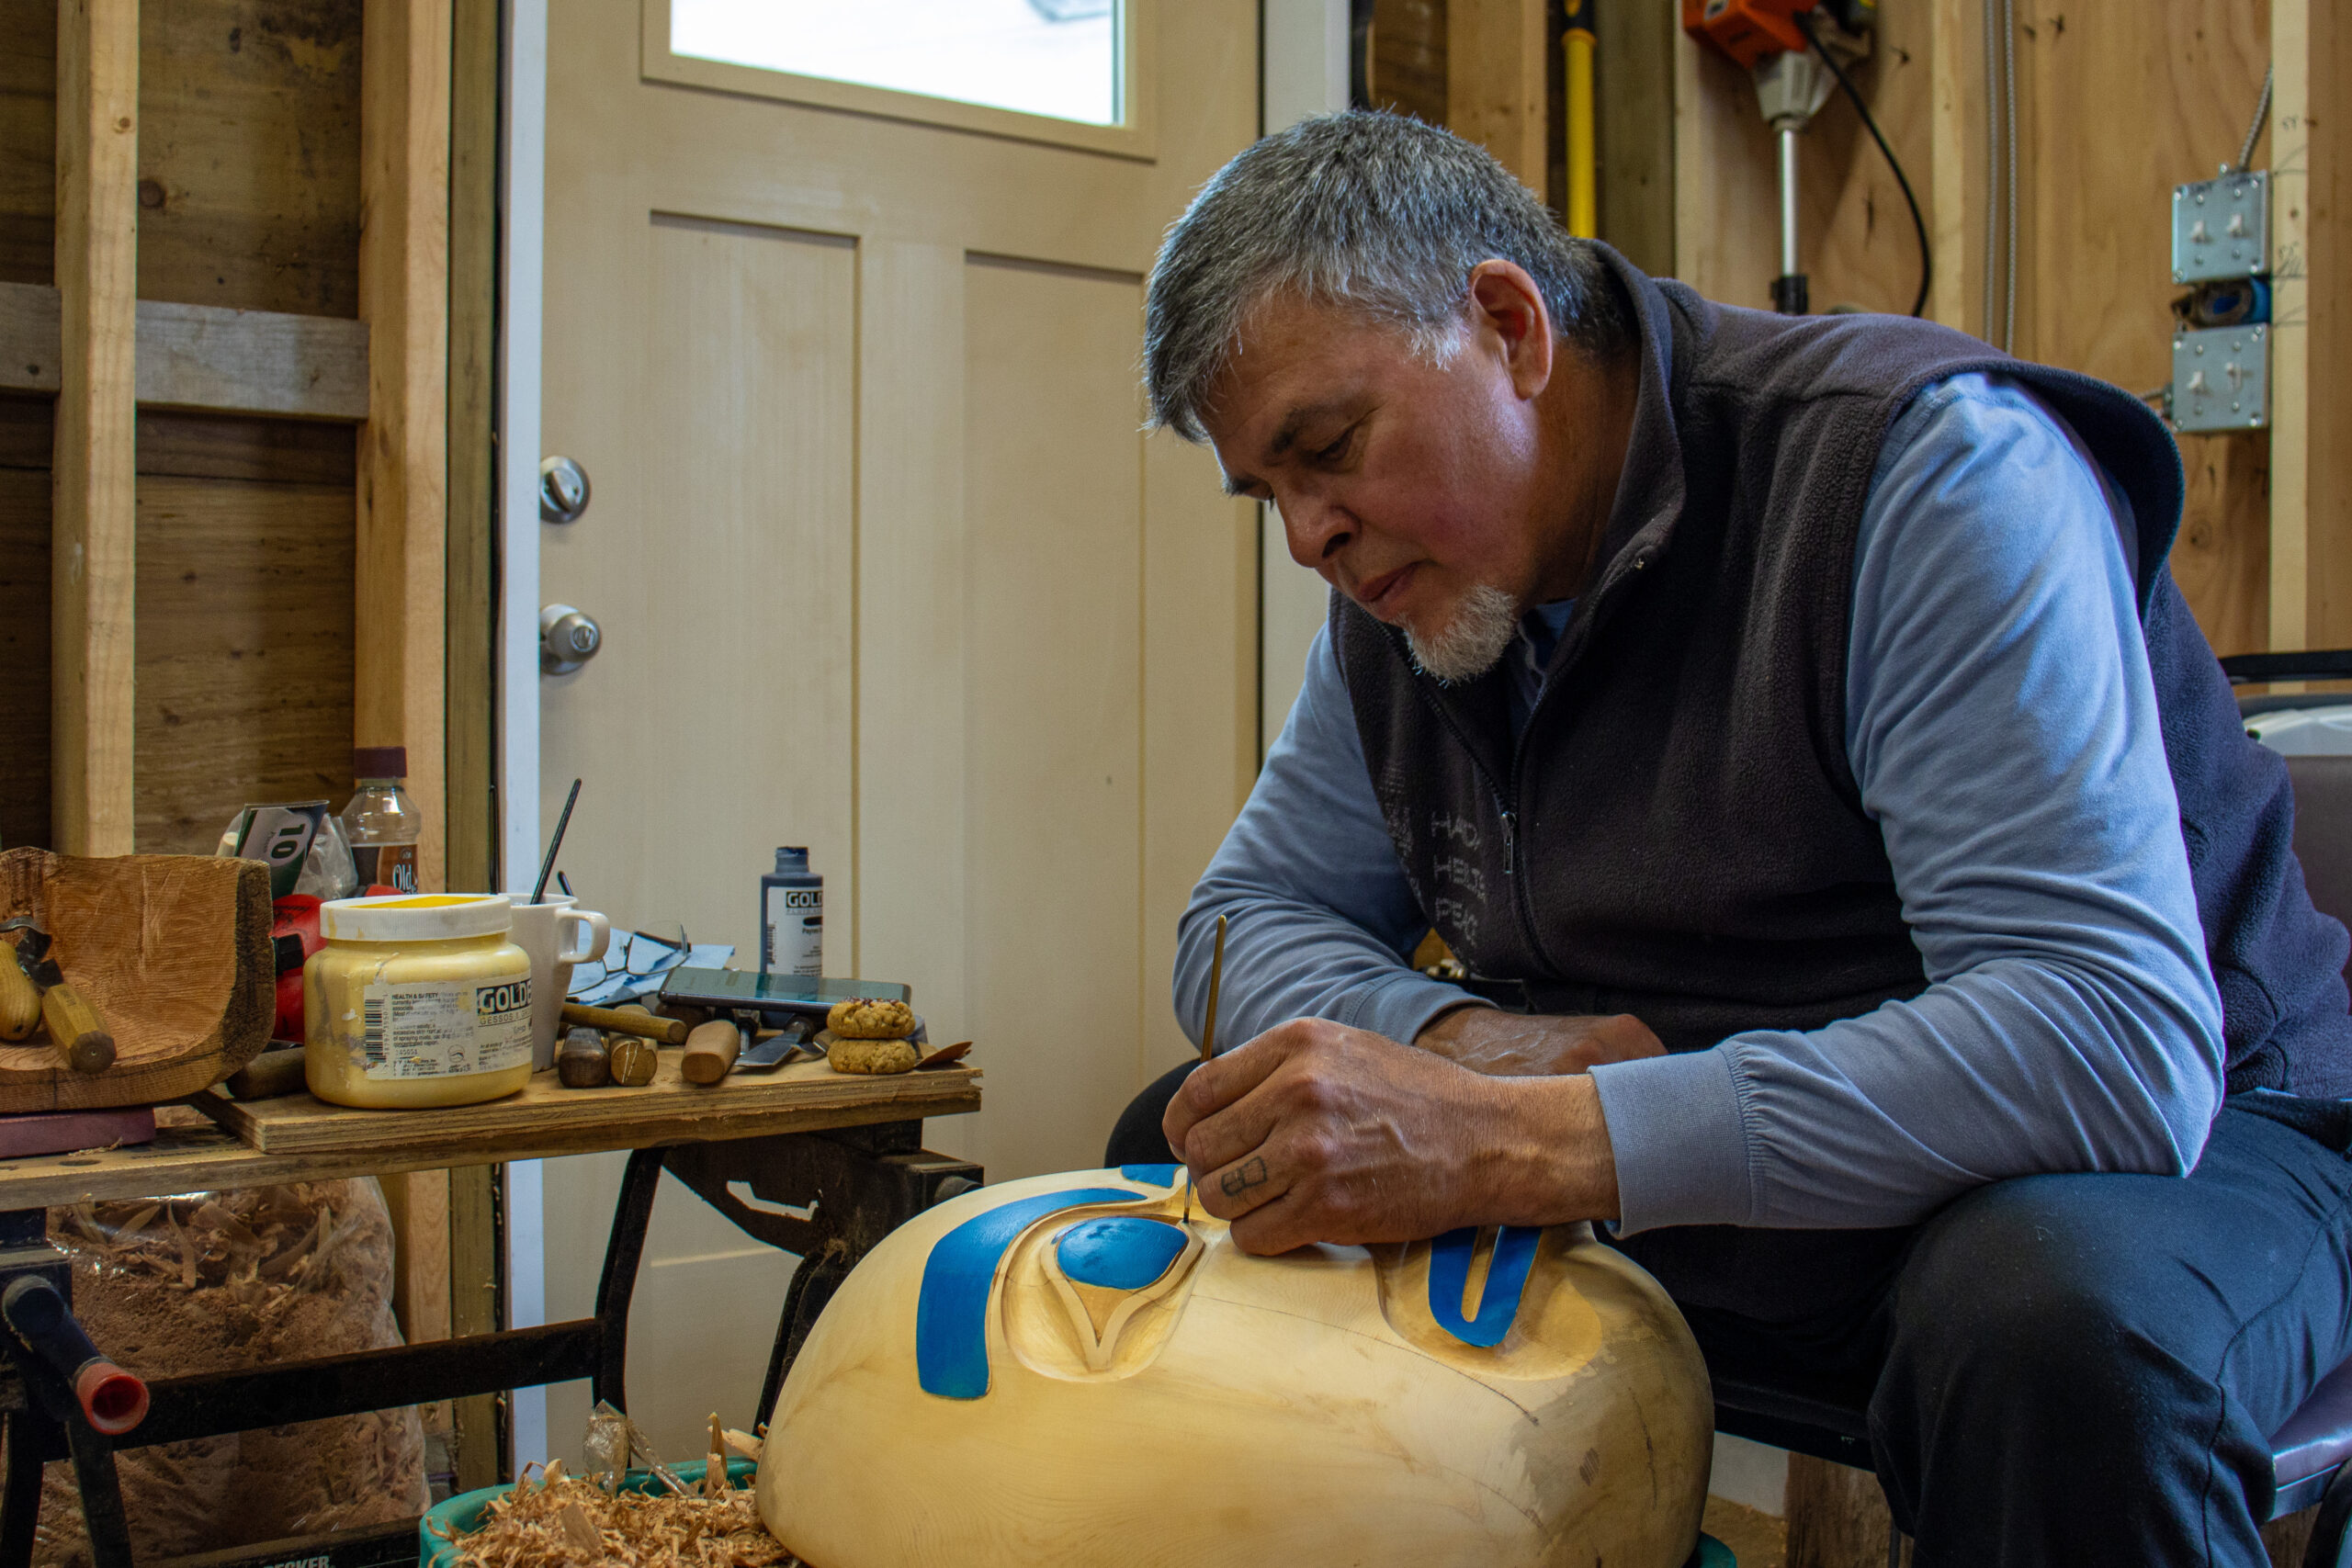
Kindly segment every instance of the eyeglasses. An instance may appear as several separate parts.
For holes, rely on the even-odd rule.
[[[616,976],[633,982],[650,980],[684,963],[692,946],[682,927],[669,927],[657,935],[641,930],[616,935],[603,959],[575,966],[567,996],[574,998],[605,987]]]

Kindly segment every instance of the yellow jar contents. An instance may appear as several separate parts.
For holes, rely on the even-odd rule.
[[[317,1099],[352,1107],[419,1109],[472,1103],[499,1098],[523,1089],[531,1075],[531,964],[526,951],[508,939],[512,906],[503,896],[408,895],[332,901],[320,908],[324,946],[305,964],[306,1081]]]

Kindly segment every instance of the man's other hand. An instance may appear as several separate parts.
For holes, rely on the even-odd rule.
[[[1496,1077],[1374,1034],[1317,1020],[1297,1019],[1196,1068],[1172,1100],[1162,1125],[1171,1149],[1188,1165],[1208,1213],[1231,1223],[1236,1246],[1266,1256],[1316,1242],[1365,1244],[1421,1239],[1466,1224],[1549,1224],[1616,1214],[1614,1164],[1594,1086],[1588,1077]]]
[[[1464,1006],[1442,1014],[1420,1031],[1413,1044],[1481,1073],[1495,1076],[1535,1076],[1585,1073],[1597,1065],[1666,1055],[1664,1045],[1650,1029],[1632,1015],[1522,1015],[1484,1006]]]

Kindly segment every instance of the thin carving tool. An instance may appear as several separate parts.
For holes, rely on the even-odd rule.
[[[1201,1062],[1204,1065],[1213,1059],[1221,984],[1221,975],[1227,927],[1227,917],[1220,913],[1217,920],[1209,987],[1206,1017],[1201,1044]],[[1189,1224],[1193,1184],[1187,1166],[1184,1220]]]

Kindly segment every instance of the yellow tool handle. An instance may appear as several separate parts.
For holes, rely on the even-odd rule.
[[[689,1030],[684,1021],[655,1017],[650,1013],[597,1008],[575,1003],[564,1003],[560,1016],[565,1026],[586,1026],[609,1032],[619,1032],[674,1045],[687,1042]]]
[[[61,1056],[74,1071],[91,1075],[107,1069],[116,1059],[116,1044],[93,1009],[70,984],[60,983],[40,995],[41,1017]]]
[[[40,994],[29,977],[22,972],[13,951],[0,944],[0,1039],[13,1042],[27,1039],[40,1023],[42,1016]]]
[[[680,1066],[685,1080],[703,1086],[719,1083],[733,1068],[741,1050],[741,1032],[731,1020],[715,1020],[696,1027],[688,1034]]]
[[[609,1066],[612,1082],[626,1087],[643,1087],[653,1080],[658,1064],[657,1048],[651,1041],[638,1036],[616,1035],[609,1039]]]

